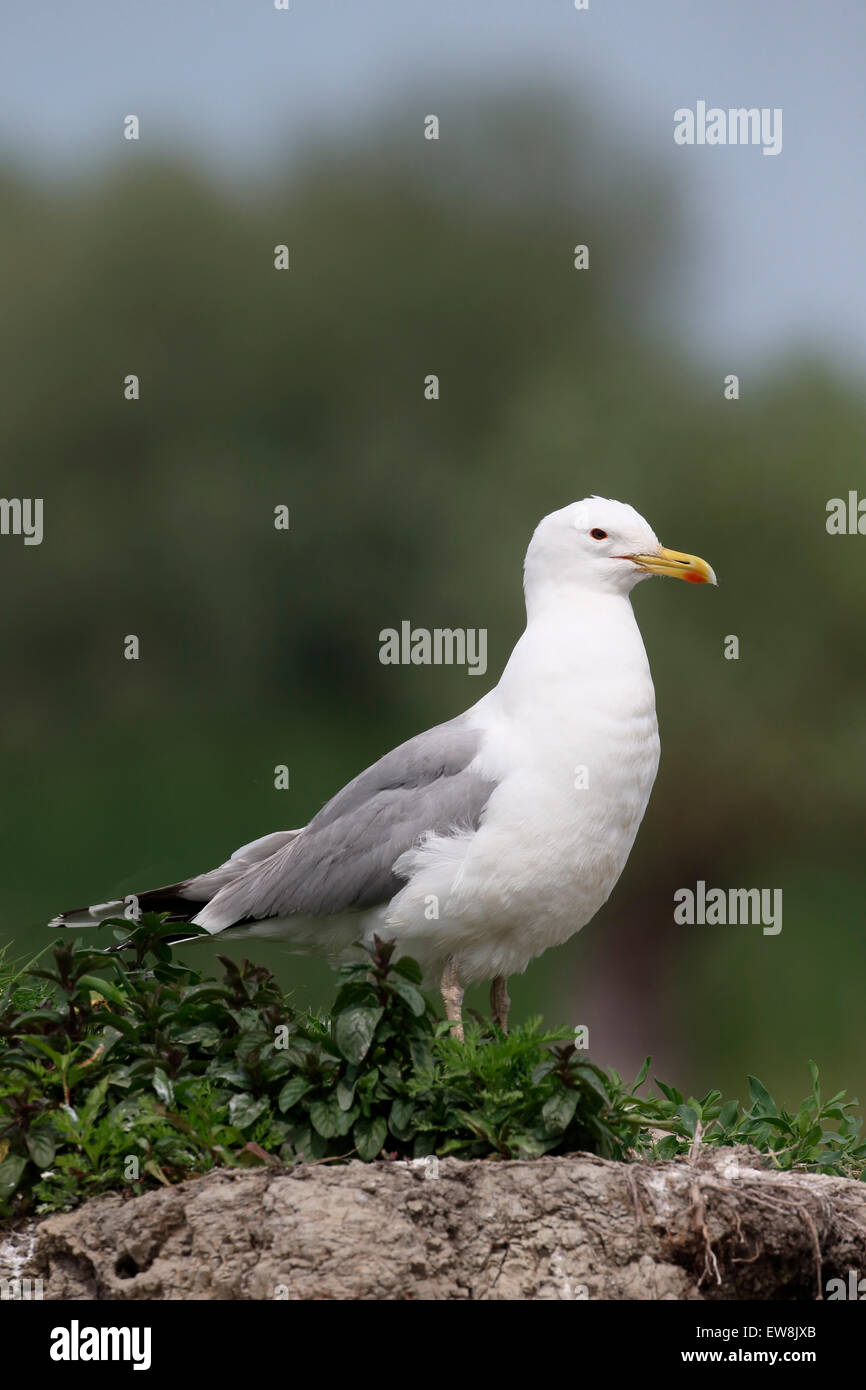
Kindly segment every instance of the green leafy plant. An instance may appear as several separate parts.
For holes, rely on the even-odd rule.
[[[818,1068],[812,1060],[808,1063],[813,1086],[794,1114],[777,1105],[758,1077],[748,1076],[749,1106],[743,1110],[737,1101],[724,1101],[719,1091],[711,1091],[701,1102],[657,1081],[661,1099],[644,1100],[639,1107],[648,1125],[671,1132],[652,1148],[653,1156],[672,1158],[690,1151],[696,1142],[721,1146],[747,1144],[768,1155],[778,1168],[862,1177],[866,1160],[866,1144],[861,1142],[862,1117],[857,1113],[857,1101],[846,1101],[844,1090],[822,1101]]]
[[[549,1032],[533,1019],[506,1036],[482,1020],[468,1021],[465,1044],[456,1041],[420,988],[421,972],[414,960],[394,958],[394,945],[378,942],[365,958],[342,967],[338,992],[328,1016],[294,1010],[267,969],[221,956],[222,979],[207,979],[174,959],[169,939],[177,930],[152,913],[137,923],[111,921],[117,941],[108,953],[84,949],[76,939],[54,947],[52,965],[0,966],[0,1215],[68,1209],[102,1190],[138,1193],[156,1184],[169,1184],[221,1167],[446,1156],[507,1159],[586,1150],[624,1161],[678,1157],[703,1144],[751,1143],[780,1167],[861,1176],[866,1158],[854,1105],[839,1094],[823,1102],[814,1063],[812,1091],[794,1115],[777,1106],[758,1079],[751,1078],[748,1109],[712,1091],[700,1102],[658,1081],[658,1095],[638,1095],[649,1075],[649,1058],[632,1085],[588,1060],[564,1029]]]

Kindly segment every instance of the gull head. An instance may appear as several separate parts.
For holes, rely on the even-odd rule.
[[[572,504],[543,518],[536,529],[526,555],[525,580],[527,599],[546,593],[569,592],[628,594],[638,581],[656,575],[665,575],[697,584],[717,584],[715,573],[701,557],[663,547],[647,521],[630,504],[594,496]]]

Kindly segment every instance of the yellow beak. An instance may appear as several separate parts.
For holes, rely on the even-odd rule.
[[[661,547],[656,553],[631,555],[627,557],[641,568],[651,573],[678,578],[694,583],[708,583],[716,586],[717,582],[713,569],[701,558],[690,554],[678,552]]]

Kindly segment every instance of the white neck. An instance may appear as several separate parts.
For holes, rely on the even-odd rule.
[[[509,658],[497,690],[504,706],[514,708],[537,699],[540,687],[546,689],[552,706],[581,698],[592,688],[612,701],[639,699],[643,703],[653,690],[646,653],[629,598],[621,593],[582,592],[574,590],[557,592],[548,589],[543,595],[537,593],[527,607],[527,626]]]

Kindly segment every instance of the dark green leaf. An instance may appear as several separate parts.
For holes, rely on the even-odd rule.
[[[21,1155],[9,1154],[0,1164],[0,1202],[8,1199],[16,1189],[27,1164],[27,1158]]]
[[[338,1015],[335,1022],[335,1041],[342,1054],[350,1063],[360,1063],[368,1051],[371,1044],[378,1024],[384,1012],[383,1007],[353,1007]]]
[[[268,1101],[266,1097],[257,1098],[248,1093],[240,1093],[231,1098],[228,1108],[230,1122],[241,1129],[248,1128],[268,1108]]]
[[[423,996],[414,984],[394,972],[389,978],[388,984],[406,1003],[416,1017],[422,1016],[426,1009],[426,1004]]]
[[[544,1104],[542,1108],[542,1119],[546,1130],[552,1134],[562,1133],[567,1129],[574,1115],[578,1101],[578,1092],[562,1088],[553,1094]]]
[[[280,1091],[277,1102],[279,1110],[283,1112],[287,1111],[311,1089],[312,1083],[303,1075],[296,1075],[288,1079]]]
[[[749,1075],[748,1079],[751,1107],[757,1114],[777,1116],[777,1107],[772,1097],[757,1077]]]
[[[33,1161],[40,1170],[49,1168],[54,1158],[57,1146],[56,1137],[51,1130],[43,1127],[39,1128],[33,1127],[26,1137],[26,1146]]]
[[[363,1117],[356,1121],[353,1132],[353,1139],[360,1158],[366,1161],[371,1161],[377,1157],[383,1147],[387,1133],[387,1123],[383,1116],[376,1116],[368,1119]]]
[[[170,1080],[162,1068],[156,1067],[153,1072],[152,1080],[153,1088],[159,1098],[166,1104],[172,1104],[174,1099],[173,1088]]]

